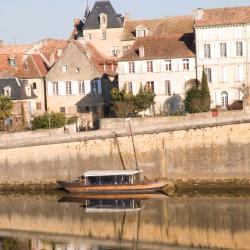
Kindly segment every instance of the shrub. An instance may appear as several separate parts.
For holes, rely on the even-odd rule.
[[[56,128],[60,128],[64,126],[66,121],[65,115],[62,113],[53,113],[49,114],[46,114],[35,117],[32,122],[32,129],[36,130],[37,129],[43,129]]]
[[[230,110],[242,110],[243,108],[243,102],[240,100],[236,100],[238,101],[234,101],[228,108]]]
[[[67,118],[66,121],[67,124],[73,124],[77,122],[78,117],[77,116],[74,116]]]

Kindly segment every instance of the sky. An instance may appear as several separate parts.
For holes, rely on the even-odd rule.
[[[82,18],[86,7],[87,0],[0,0],[0,38],[4,43],[19,44],[32,43],[47,38],[52,38],[65,39],[69,38],[71,32],[73,27],[73,18]],[[130,13],[131,18],[138,19],[145,19],[158,18],[166,16],[181,15],[188,15],[192,14],[192,10],[198,8],[211,8],[235,6],[250,6],[250,0],[110,0],[117,12],[121,14]],[[89,0],[90,7],[94,5],[95,0]]]

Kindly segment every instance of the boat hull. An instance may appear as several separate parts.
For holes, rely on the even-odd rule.
[[[118,185],[104,185],[100,186],[100,185],[85,186],[85,182],[76,182],[58,181],[57,184],[66,190],[71,193],[97,193],[95,194],[102,193],[144,193],[156,191],[161,189],[169,183],[165,181],[153,182],[151,182],[134,184]]]

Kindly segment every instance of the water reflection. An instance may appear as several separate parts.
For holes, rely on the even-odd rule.
[[[250,249],[250,195],[246,194],[238,196],[232,195],[202,195],[184,194],[171,197],[166,196],[112,197],[67,196],[62,198],[60,193],[52,195],[0,195],[0,250],[84,250],[149,249],[235,249]]]

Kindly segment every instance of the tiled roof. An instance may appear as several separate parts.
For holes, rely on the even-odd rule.
[[[128,20],[125,22],[122,40],[126,41],[128,40],[132,40],[136,39],[136,36],[135,31],[137,26],[144,26],[149,29],[149,35],[159,35],[157,36],[171,35],[185,33],[192,33],[193,31],[193,17],[191,16],[173,16],[171,17],[165,17],[160,19],[144,20]]]
[[[211,26],[226,25],[241,24],[250,23],[250,6],[245,6],[247,7],[230,7],[226,8],[206,9],[199,9],[195,11],[200,13],[201,17],[195,20],[195,27]]]
[[[123,56],[118,60],[121,61],[147,60],[160,59],[186,58],[195,57],[194,40],[194,36],[191,34],[180,34],[182,35],[162,36],[152,36],[140,38],[137,39],[131,49]],[[139,48],[144,47],[144,56],[142,57],[139,56]]]
[[[31,48],[32,48],[32,45],[10,45],[2,44],[4,45],[0,45],[0,54],[5,54],[9,55],[13,54],[14,55],[19,54],[23,54]]]
[[[122,28],[123,24],[123,19],[120,14],[118,16],[112,5],[110,2],[111,1],[96,1],[88,17],[87,18],[83,28],[84,30],[95,29],[99,29],[100,27],[100,22],[99,17],[101,13],[103,13],[107,14],[108,19],[107,22],[107,28]]]
[[[89,54],[90,55],[89,59],[95,66],[97,70],[100,74],[105,74],[110,76],[114,76],[118,74],[112,69],[112,64],[115,68],[117,64],[117,59],[113,58],[109,58],[100,53],[92,44],[88,43],[84,44],[84,45],[79,42],[75,40],[72,40],[83,53],[87,55]],[[105,69],[104,67],[105,64]]]

